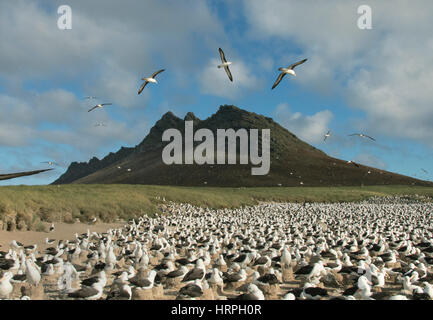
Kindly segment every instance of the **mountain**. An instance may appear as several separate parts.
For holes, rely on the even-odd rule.
[[[381,185],[394,184],[407,185],[411,184],[432,186],[432,183],[385,171],[333,158],[298,138],[270,118],[243,110],[236,107],[224,105],[210,118],[201,120],[190,112],[182,120],[169,111],[159,120],[144,139],[134,148],[122,148],[115,153],[111,153],[101,160],[93,158],[87,163],[72,163],[64,174],[52,184],[81,183],[86,184],[99,183],[167,185],[186,186],[220,186],[241,187],[264,186],[338,186]],[[203,164],[181,164],[166,165],[162,160],[162,151],[169,142],[162,142],[162,134],[167,129],[174,128],[182,132],[182,138],[185,134],[185,124],[186,120],[193,121],[194,131],[204,128],[210,129],[216,138],[217,129],[259,129],[259,142],[261,135],[261,129],[270,129],[270,172],[265,175],[251,175],[251,168],[261,166],[249,164],[237,164]]]

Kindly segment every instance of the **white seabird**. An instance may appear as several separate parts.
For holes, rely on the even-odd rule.
[[[12,272],[6,272],[0,280],[0,299],[8,299],[13,290],[13,286],[10,282],[13,276]]]
[[[93,110],[97,108],[103,108],[103,107],[108,105],[112,105],[112,103],[105,103],[101,104],[98,104],[93,107],[87,111],[90,112]]]
[[[249,284],[248,286],[248,290],[246,294],[243,294],[235,298],[237,300],[265,300],[265,298],[263,292],[254,284]]]
[[[32,285],[33,285],[37,286],[39,283],[41,279],[41,277],[40,273],[33,264],[32,260],[30,259],[26,259],[25,263],[26,265],[26,273],[27,281]]]
[[[272,88],[273,89],[278,85],[286,74],[290,74],[294,76],[296,76],[296,74],[294,70],[293,69],[297,66],[302,64],[306,62],[309,59],[304,59],[300,61],[293,64],[286,68],[280,68],[277,70],[281,71],[281,72],[274,84]]]
[[[326,140],[330,135],[331,131],[331,130],[327,130],[329,131],[325,134],[324,139],[325,142]]]
[[[143,90],[149,82],[154,83],[158,83],[156,79],[155,78],[158,74],[163,72],[166,69],[162,69],[152,74],[151,77],[145,78],[140,79],[144,81],[145,81],[140,88],[138,92],[138,95],[140,95]]]
[[[355,134],[351,134],[347,136],[358,136],[362,138],[367,138],[373,140],[371,141],[376,141],[373,137],[366,135],[362,133],[353,133]]]
[[[226,60],[225,55],[222,49],[220,48],[219,47],[219,51],[222,63],[221,65],[218,65],[218,68],[224,68],[227,74],[229,79],[233,82],[233,77],[229,68],[229,66],[233,63],[231,62]]]
[[[57,166],[58,164],[56,162],[52,161],[45,161],[40,163],[45,163],[51,166]]]

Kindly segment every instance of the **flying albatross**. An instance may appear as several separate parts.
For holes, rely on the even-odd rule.
[[[325,142],[326,140],[331,134],[330,135],[331,131],[330,130],[325,134],[324,139]]]
[[[224,68],[227,74],[229,79],[233,82],[233,77],[229,68],[229,64],[230,65],[233,63],[231,62],[226,60],[225,55],[222,49],[220,48],[219,47],[219,51],[222,63],[221,65],[218,65],[218,68]]]
[[[51,166],[57,165],[55,166],[59,165],[55,162],[53,161],[43,161],[45,162],[40,162],[43,163],[47,164]]]
[[[286,68],[280,68],[277,70],[281,71],[281,72],[274,84],[272,88],[273,89],[278,85],[286,74],[290,74],[294,76],[296,76],[296,74],[294,70],[293,69],[297,66],[306,62],[309,59],[304,59],[302,60],[297,62],[293,64]]]
[[[355,134],[351,134],[347,136],[358,136],[364,138],[368,138],[374,141],[376,141],[373,137],[360,133],[353,133]]]
[[[95,109],[98,108],[102,108],[107,105],[112,105],[112,103],[105,103],[101,104],[98,104],[94,106],[94,107],[87,111],[90,112]]]
[[[5,180],[12,179],[24,176],[28,176],[33,175],[47,171],[52,170],[54,170],[50,168],[50,169],[37,170],[33,171],[24,172],[5,174],[0,174],[0,180]]]
[[[138,92],[138,95],[140,95],[143,90],[149,82],[156,83],[158,83],[156,79],[155,78],[158,74],[164,72],[165,70],[166,69],[162,69],[152,74],[151,77],[145,78],[140,79],[144,81],[145,81],[140,88]]]

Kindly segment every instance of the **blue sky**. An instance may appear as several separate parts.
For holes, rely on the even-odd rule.
[[[0,3],[0,38],[2,42],[0,59],[0,173],[44,168],[43,161],[55,161],[61,165],[51,172],[4,182],[0,184],[49,184],[65,171],[71,161],[88,161],[93,155],[100,158],[122,146],[134,146],[141,142],[153,124],[169,109],[181,118],[190,110],[202,119],[209,117],[223,104],[233,104],[241,108],[271,117],[303,140],[333,156],[424,179],[433,180],[433,92],[430,88],[433,81],[433,23],[427,12],[433,12],[433,3],[421,0],[413,3],[397,0],[393,2],[332,0],[324,2],[276,0],[175,1],[171,0],[145,1],[52,1],[48,6],[46,1],[19,0]],[[297,77],[286,77],[275,90],[270,90],[281,66],[286,66],[303,58],[309,58],[306,63],[296,69]],[[58,30],[57,25],[57,7],[67,3],[72,9],[72,30]],[[360,30],[357,25],[358,17],[357,8],[364,4],[371,5],[373,26],[372,30]],[[215,68],[219,62],[218,47],[222,47],[232,64],[234,83],[229,82],[223,70]],[[167,70],[158,76],[159,85],[149,84],[139,97],[137,93],[142,78],[161,68]],[[93,103],[82,100],[86,96],[96,96],[102,98],[97,102],[112,102],[113,106],[87,113]],[[377,142],[346,136],[354,132],[363,132],[376,138]],[[333,135],[323,144],[323,136],[330,129]],[[94,127],[97,122],[105,122],[107,127]]]

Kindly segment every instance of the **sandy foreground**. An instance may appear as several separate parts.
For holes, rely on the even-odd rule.
[[[0,233],[0,251],[9,251],[9,243],[13,240],[19,241],[25,245],[37,245],[39,249],[44,249],[53,245],[46,244],[45,239],[47,238],[56,240],[56,244],[60,240],[67,240],[65,239],[73,240],[75,237],[75,233],[81,234],[87,232],[88,228],[92,232],[102,233],[112,228],[117,228],[122,227],[125,223],[120,222],[116,223],[100,223],[92,224],[76,223],[72,224],[62,223],[55,223],[55,230],[51,232],[21,231],[13,231],[13,232],[1,230]],[[46,223],[47,229],[48,230],[52,223]]]

